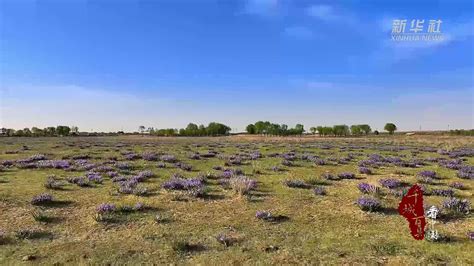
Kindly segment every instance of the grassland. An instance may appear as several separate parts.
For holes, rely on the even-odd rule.
[[[457,171],[441,166],[440,159],[451,160],[447,152],[474,148],[472,137],[456,137],[406,136],[346,139],[324,138],[289,138],[237,137],[209,138],[166,138],[128,136],[124,137],[46,138],[0,138],[0,162],[9,160],[15,163],[11,166],[5,166],[0,172],[0,228],[5,234],[0,250],[0,265],[28,263],[55,264],[238,264],[455,264],[474,265],[474,242],[467,237],[467,233],[474,230],[473,214],[442,220],[435,225],[441,234],[450,237],[448,242],[415,241],[411,236],[406,221],[396,211],[400,198],[385,187],[377,197],[382,203],[384,211],[364,212],[354,202],[362,195],[357,186],[361,181],[379,186],[380,178],[393,178],[401,180],[407,186],[417,183],[416,174],[423,170],[434,170],[440,178],[435,183],[426,185],[429,190],[444,188],[455,181],[464,183],[465,189],[453,189],[456,197],[473,201],[474,180],[457,178]],[[18,167],[17,161],[38,154],[43,154],[50,160],[65,160],[75,166],[74,156],[87,156],[87,163],[110,166],[121,175],[132,176],[141,171],[150,170],[154,176],[142,182],[149,192],[144,196],[117,193],[117,184],[103,174],[103,183],[82,187],[66,182],[68,177],[85,175],[87,171],[79,167],[68,169]],[[237,195],[231,190],[224,188],[218,183],[223,170],[215,170],[216,166],[232,169],[241,169],[244,175],[257,181],[257,188],[246,195]],[[204,175],[208,194],[203,197],[193,197],[181,191],[163,189],[162,185],[176,172],[188,178]],[[372,168],[373,174],[359,174],[358,162],[367,159],[370,154],[378,154],[384,157],[398,157],[405,161],[419,160],[424,163],[415,167],[404,167],[388,163]],[[115,220],[107,222],[97,221],[97,206],[103,203],[112,203],[118,206],[131,205],[141,202],[148,208],[142,211],[114,213]],[[179,169],[172,163],[165,163],[165,168],[158,168],[159,161],[138,159],[128,160],[123,156],[132,152],[138,155],[149,152],[164,155],[173,155],[180,161],[192,166],[191,172]],[[41,207],[31,205],[31,198],[42,193],[50,193],[54,198],[56,203]],[[255,217],[256,211],[266,210],[286,218],[278,222],[261,221]],[[334,174],[349,172],[357,174],[354,179],[328,180],[321,177],[328,172]],[[52,174],[65,185],[60,189],[48,189],[43,185]],[[303,180],[311,189],[292,188],[284,185],[283,180]],[[441,206],[445,196],[425,195],[425,204]],[[215,237],[222,233],[234,240],[233,245],[222,245]],[[325,160],[325,165],[317,165],[313,161],[303,159],[302,155],[310,155]],[[130,170],[123,171],[115,168],[116,162],[126,162],[134,167]],[[315,195],[311,188],[322,185],[328,193],[323,196]],[[32,214],[39,210],[49,217],[44,221],[36,221]],[[474,157],[459,156],[465,166],[474,165]],[[207,154],[214,150],[216,157],[189,158],[193,154]],[[292,166],[282,166],[283,155],[295,155],[290,158]],[[22,237],[20,231],[25,229],[39,233],[35,236]],[[247,155],[260,151],[262,157],[251,160]],[[236,157],[242,160],[226,166],[225,163]]]

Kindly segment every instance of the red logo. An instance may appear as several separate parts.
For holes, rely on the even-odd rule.
[[[426,221],[424,216],[423,199],[423,190],[416,184],[411,187],[406,195],[402,199],[400,203],[398,208],[399,214],[405,217],[409,223],[409,227],[412,235],[416,240],[422,240],[424,237],[424,232]]]

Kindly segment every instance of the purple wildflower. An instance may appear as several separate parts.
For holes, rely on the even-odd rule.
[[[132,167],[129,163],[125,162],[117,162],[115,165],[115,167],[121,170],[131,170],[132,168]]]
[[[162,155],[160,158],[160,160],[165,161],[163,162],[173,163],[177,162],[177,160],[175,156],[173,155]]]
[[[367,194],[375,194],[379,193],[379,188],[376,186],[366,183],[359,183],[358,186],[358,188],[362,193]]]
[[[101,184],[103,181],[102,177],[99,173],[95,172],[88,172],[86,175],[86,176],[88,179],[90,181],[94,183]]]
[[[31,203],[31,204],[36,205],[47,204],[52,202],[53,201],[53,197],[49,194],[43,193],[38,195],[37,195],[32,198]]]
[[[379,210],[381,207],[381,202],[374,198],[364,197],[360,197],[356,202],[359,207],[364,211],[368,211],[370,212]]]
[[[435,171],[425,170],[420,172],[419,171],[418,176],[422,177],[426,177],[434,179],[437,178],[437,175]]]
[[[379,180],[380,184],[384,187],[391,189],[393,189],[401,186],[401,182],[399,180],[395,179],[390,179],[391,178],[387,179],[383,179]]]
[[[459,182],[454,182],[450,184],[450,187],[462,190],[463,188],[464,190],[465,186],[463,183]]]
[[[353,179],[355,178],[355,174],[348,172],[342,172],[344,173],[339,173],[337,176],[341,179]]]
[[[450,198],[443,201],[443,207],[457,214],[468,214],[470,210],[470,203],[469,201],[465,199],[461,199],[453,197],[454,198]]]
[[[305,181],[301,180],[284,180],[283,183],[287,186],[291,188],[308,188],[310,187]]]
[[[463,166],[459,168],[457,175],[459,178],[466,179],[474,179],[474,166]]]
[[[150,152],[145,152],[143,153],[142,154],[142,159],[148,161],[157,161],[158,159],[158,155],[156,153]]]
[[[180,162],[178,162],[174,164],[175,166],[176,167],[181,169],[185,171],[190,171],[192,170],[192,166],[191,165]]]
[[[367,174],[368,175],[372,174],[372,173],[371,169],[367,167],[362,166],[360,167],[359,168],[359,173],[363,174]]]
[[[474,231],[469,231],[467,234],[468,238],[472,241],[474,241]]]
[[[326,189],[322,186],[318,186],[313,189],[313,193],[316,195],[326,195]]]
[[[336,176],[328,172],[324,172],[326,173],[322,174],[322,178],[326,179],[327,180],[338,180],[340,179]]]
[[[127,153],[129,154],[125,154],[124,156],[126,160],[135,160],[140,158],[140,156],[138,154],[134,153]]]
[[[257,211],[255,217],[258,219],[264,220],[268,220],[272,218],[273,217],[271,213],[272,212],[266,211]]]
[[[454,195],[454,191],[451,189],[433,189],[432,192],[433,195],[441,196],[446,197],[453,197]]]
[[[97,213],[102,214],[110,213],[115,211],[116,210],[116,206],[114,204],[108,203],[101,203],[96,209]]]

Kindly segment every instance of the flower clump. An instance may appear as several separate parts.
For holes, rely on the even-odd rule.
[[[50,194],[44,193],[37,195],[32,198],[31,203],[31,204],[35,205],[39,205],[51,203],[53,202],[53,198]]]
[[[200,197],[205,196],[206,192],[205,186],[203,180],[199,178],[190,179],[186,179],[181,177],[172,177],[170,180],[163,183],[162,187],[167,190],[180,190],[187,191],[191,196]]]
[[[355,174],[348,172],[342,172],[344,173],[339,173],[337,176],[341,179],[353,179],[355,178]]]
[[[401,186],[401,184],[400,180],[394,179],[390,179],[391,178],[387,179],[383,179],[379,180],[380,184],[384,187],[391,189],[397,188]]]
[[[249,193],[252,190],[256,188],[257,184],[256,180],[254,180],[242,175],[238,176],[236,176],[229,179],[228,180],[228,185],[236,194],[241,195],[245,195]]]
[[[359,173],[363,174],[367,174],[368,175],[372,174],[372,172],[370,168],[362,166],[360,166],[359,169]]]
[[[434,195],[446,197],[453,197],[454,195],[454,191],[451,189],[434,189],[430,192]]]
[[[458,177],[464,179],[474,179],[474,166],[462,166],[464,167],[460,167],[457,174]]]
[[[269,220],[273,217],[271,212],[267,211],[257,211],[255,216],[257,219],[264,220]]]
[[[321,196],[326,195],[326,189],[322,186],[318,186],[313,189],[313,193],[316,195],[320,195]]]
[[[302,180],[293,180],[289,179],[291,180],[284,180],[283,184],[284,183],[287,186],[291,188],[308,188],[311,186],[304,181]]]
[[[359,191],[365,194],[376,194],[380,192],[380,191],[379,187],[366,183],[359,183],[357,187],[358,187]]]
[[[379,210],[381,207],[381,205],[380,201],[374,198],[366,197],[360,197],[356,202],[356,204],[362,209],[360,210],[371,212]]]
[[[465,199],[461,199],[453,197],[447,199],[443,201],[443,208],[455,215],[457,215],[468,214],[470,210],[470,203],[469,201]]]

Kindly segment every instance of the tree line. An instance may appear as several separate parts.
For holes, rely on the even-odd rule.
[[[55,127],[47,127],[42,129],[37,127],[27,128],[17,130],[9,128],[0,128],[0,135],[10,136],[27,137],[31,137],[54,136],[63,136],[76,135],[80,132],[77,126],[68,127],[70,126],[60,126]]]
[[[210,122],[208,126],[193,124],[195,123],[189,123],[186,128],[176,129],[171,128],[161,129],[154,129],[153,127],[147,128],[144,126],[139,126],[139,132],[142,134],[147,133],[151,135],[162,136],[217,136],[228,135],[232,129],[230,127],[224,124],[215,122]]]
[[[249,124],[246,128],[247,133],[250,134],[276,135],[280,136],[295,135],[301,135],[305,132],[303,124],[298,124],[293,128],[288,128],[288,126],[284,124],[280,124],[272,123],[268,121],[259,121],[254,124]]]
[[[140,134],[147,134],[159,136],[220,136],[227,135],[232,131],[230,127],[224,124],[215,122],[211,122],[207,126],[190,123],[184,128],[179,129],[169,128],[157,129],[150,127],[140,126],[138,129]],[[17,130],[9,128],[0,128],[0,135],[8,136],[29,137],[54,136],[61,136],[80,135],[79,130],[77,126],[60,126],[54,127],[48,127],[41,129],[37,127],[27,128]],[[246,130],[247,134],[254,134],[280,136],[301,135],[305,132],[303,124],[296,124],[294,128],[290,128],[285,124],[279,124],[266,121],[259,121],[255,123],[247,125]],[[309,132],[323,136],[346,136],[351,135],[358,136],[371,134],[372,130],[370,126],[366,124],[348,126],[348,125],[323,126],[311,127]],[[389,134],[393,134],[397,129],[396,125],[392,123],[387,123],[384,128]],[[467,132],[462,132],[456,131],[451,134],[463,135]],[[124,131],[119,131],[118,134],[124,134]],[[378,134],[378,131],[374,131],[373,134]]]
[[[302,124],[298,124],[293,128],[288,128],[288,126],[284,124],[280,124],[272,123],[268,121],[259,121],[254,124],[249,124],[246,128],[246,132],[249,134],[274,135],[278,136],[297,135],[301,135],[305,132],[304,128]],[[310,132],[313,134],[318,134],[321,136],[344,136],[353,135],[357,136],[366,135],[372,133],[372,128],[367,124],[353,125],[349,126],[344,124],[343,125],[325,126],[310,127]],[[397,129],[396,125],[392,123],[387,123],[384,128],[389,134],[393,134]],[[378,131],[374,131],[375,135],[379,133]]]

